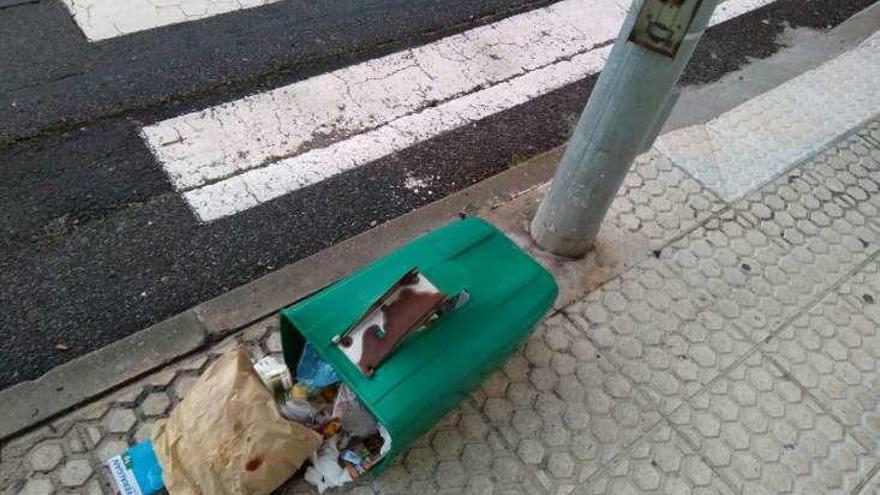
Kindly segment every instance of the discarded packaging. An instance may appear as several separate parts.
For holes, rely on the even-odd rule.
[[[297,400],[307,400],[311,394],[309,389],[304,385],[296,382],[290,391],[290,397]]]
[[[293,386],[289,370],[282,362],[271,356],[266,356],[255,362],[253,366],[264,385],[275,394],[282,394]]]
[[[310,457],[312,466],[308,467],[305,473],[304,479],[318,489],[321,494],[329,488],[340,487],[353,481],[348,471],[340,466],[338,459],[339,455],[337,444],[338,439],[334,437],[326,440],[319,450]]]
[[[298,382],[313,390],[320,389],[337,383],[341,380],[334,367],[329,363],[320,357],[318,353],[311,344],[306,344],[303,350],[297,366],[296,375],[297,382]]]
[[[341,452],[340,457],[344,462],[349,473],[353,479],[357,479],[367,473],[381,458],[381,450],[383,442],[383,438],[377,434],[371,437],[357,439],[351,442],[347,448]]]
[[[164,487],[161,467],[153,449],[151,442],[147,440],[137,444],[129,449],[124,453],[113,457],[105,462],[119,490],[122,495],[152,495],[160,492]]]
[[[241,349],[235,349],[222,356],[206,370],[167,419],[157,422],[152,438],[155,451],[162,467],[165,484],[171,495],[232,494],[268,494],[284,483],[322,443],[321,436],[306,427],[283,418],[273,395],[261,382],[245,352]]]
[[[331,416],[340,420],[343,430],[353,436],[360,437],[365,437],[377,433],[378,429],[377,423],[373,415],[369,412],[361,401],[347,386],[343,384],[339,388],[334,404],[333,410]]]
[[[329,438],[339,434],[342,430],[341,422],[337,419],[333,419],[322,426],[320,431],[324,438]]]
[[[327,415],[324,411],[313,404],[305,400],[301,400],[290,397],[285,401],[280,404],[281,413],[289,420],[311,426],[316,426],[326,422]]]

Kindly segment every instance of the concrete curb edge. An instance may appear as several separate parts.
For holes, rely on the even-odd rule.
[[[550,179],[562,152],[561,147],[537,156],[497,175],[384,223],[308,257],[293,263],[104,347],[52,369],[38,379],[17,384],[0,392],[0,403],[6,404],[6,413],[0,417],[0,442],[5,441],[82,404],[96,399],[274,313],[288,306],[408,241],[456,218],[505,201]]]

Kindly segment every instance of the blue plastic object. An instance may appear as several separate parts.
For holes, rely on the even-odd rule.
[[[152,495],[158,493],[164,489],[164,482],[162,478],[162,469],[155,454],[151,442],[147,440],[130,448],[124,453],[108,460],[107,464],[121,493],[125,495]]]
[[[296,371],[296,381],[302,383],[311,389],[319,389],[341,381],[341,379],[332,365],[321,357],[311,344],[307,344],[303,350]]]

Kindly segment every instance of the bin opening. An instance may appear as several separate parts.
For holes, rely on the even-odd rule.
[[[307,344],[335,369],[343,383],[353,391],[394,442],[371,472],[377,475],[471,393],[515,351],[554,302],[558,289],[552,277],[545,269],[495,227],[480,218],[469,218],[446,225],[414,240],[279,313],[286,365],[293,371]],[[398,302],[404,289],[428,295],[406,313],[406,322],[390,332],[382,308]],[[380,359],[362,363],[364,347],[354,356],[347,355],[347,350],[357,351],[354,330],[362,343],[365,335],[381,343],[388,341]],[[340,347],[347,336],[352,342]]]
[[[303,423],[320,432],[325,438],[324,444],[312,458],[312,466],[308,468],[306,479],[321,490],[342,485],[358,478],[371,471],[382,471],[386,455],[391,451],[392,437],[388,428],[345,381],[341,373],[328,361],[324,360],[293,324],[282,319],[282,338],[285,364],[294,384],[287,399],[281,402],[282,414],[291,420]]]

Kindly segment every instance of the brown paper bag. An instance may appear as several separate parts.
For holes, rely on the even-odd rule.
[[[153,432],[154,449],[162,467],[165,485],[171,495],[268,494],[285,482],[320,445],[322,438],[316,432],[282,417],[272,395],[261,382],[244,350],[236,349],[225,354],[208,368],[174,410],[168,419],[157,423]]]

